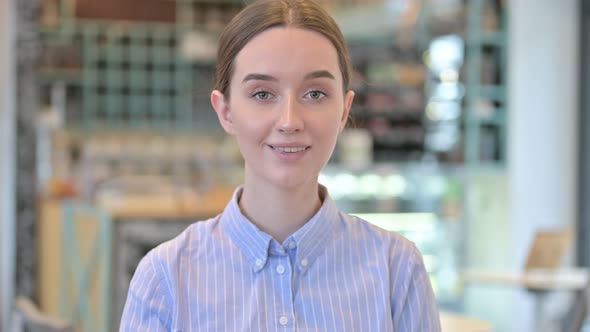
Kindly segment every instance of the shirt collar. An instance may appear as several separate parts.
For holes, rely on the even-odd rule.
[[[311,266],[318,256],[322,253],[335,230],[339,216],[339,211],[324,186],[319,185],[320,197],[324,197],[322,205],[315,215],[298,230],[284,241],[283,246],[288,251],[293,244],[296,251],[296,265],[301,270],[305,270]],[[271,248],[271,242],[274,248],[278,245],[271,236],[263,232],[243,215],[238,204],[243,188],[239,187],[235,191],[231,200],[223,212],[221,218],[221,227],[231,240],[240,250],[249,262],[255,272],[262,270],[266,264]]]
[[[324,198],[321,207],[315,215],[305,224],[285,241],[285,245],[289,245],[289,241],[295,241],[297,249],[296,262],[298,268],[303,271],[310,267],[325,249],[328,244],[330,239],[335,233],[340,215],[339,211],[330,196],[325,186],[319,185],[320,197]]]

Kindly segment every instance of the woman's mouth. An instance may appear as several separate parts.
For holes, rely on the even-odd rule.
[[[308,147],[282,147],[274,146],[270,145],[271,148],[276,151],[287,153],[294,153],[301,152],[305,151]]]
[[[289,162],[295,162],[303,159],[307,155],[307,151],[311,146],[299,143],[288,143],[286,144],[268,145],[277,157],[281,160]]]

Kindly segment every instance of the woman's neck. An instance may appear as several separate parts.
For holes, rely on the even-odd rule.
[[[319,194],[317,182],[304,186],[292,189],[281,188],[265,183],[249,183],[245,181],[244,188],[239,203],[240,208],[243,214],[260,229],[271,236],[281,244],[292,234],[304,225],[318,211],[322,204]]]

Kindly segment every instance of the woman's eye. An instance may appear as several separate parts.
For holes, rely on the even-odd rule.
[[[306,94],[310,97],[309,98],[317,100],[320,99],[326,95],[326,94],[318,90],[314,90],[310,91]]]
[[[254,97],[261,100],[265,100],[270,98],[271,96],[271,94],[269,92],[265,91],[259,91],[255,93],[254,92],[253,97]]]

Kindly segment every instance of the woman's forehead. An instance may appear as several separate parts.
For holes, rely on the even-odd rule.
[[[242,80],[244,76],[253,73],[272,75],[289,74],[293,75],[298,74],[303,76],[319,70],[328,71],[335,77],[341,80],[341,75],[337,51],[329,39],[320,33],[311,30],[294,27],[274,27],[263,32],[256,36],[246,44],[242,50],[238,53],[234,62],[234,78]]]

